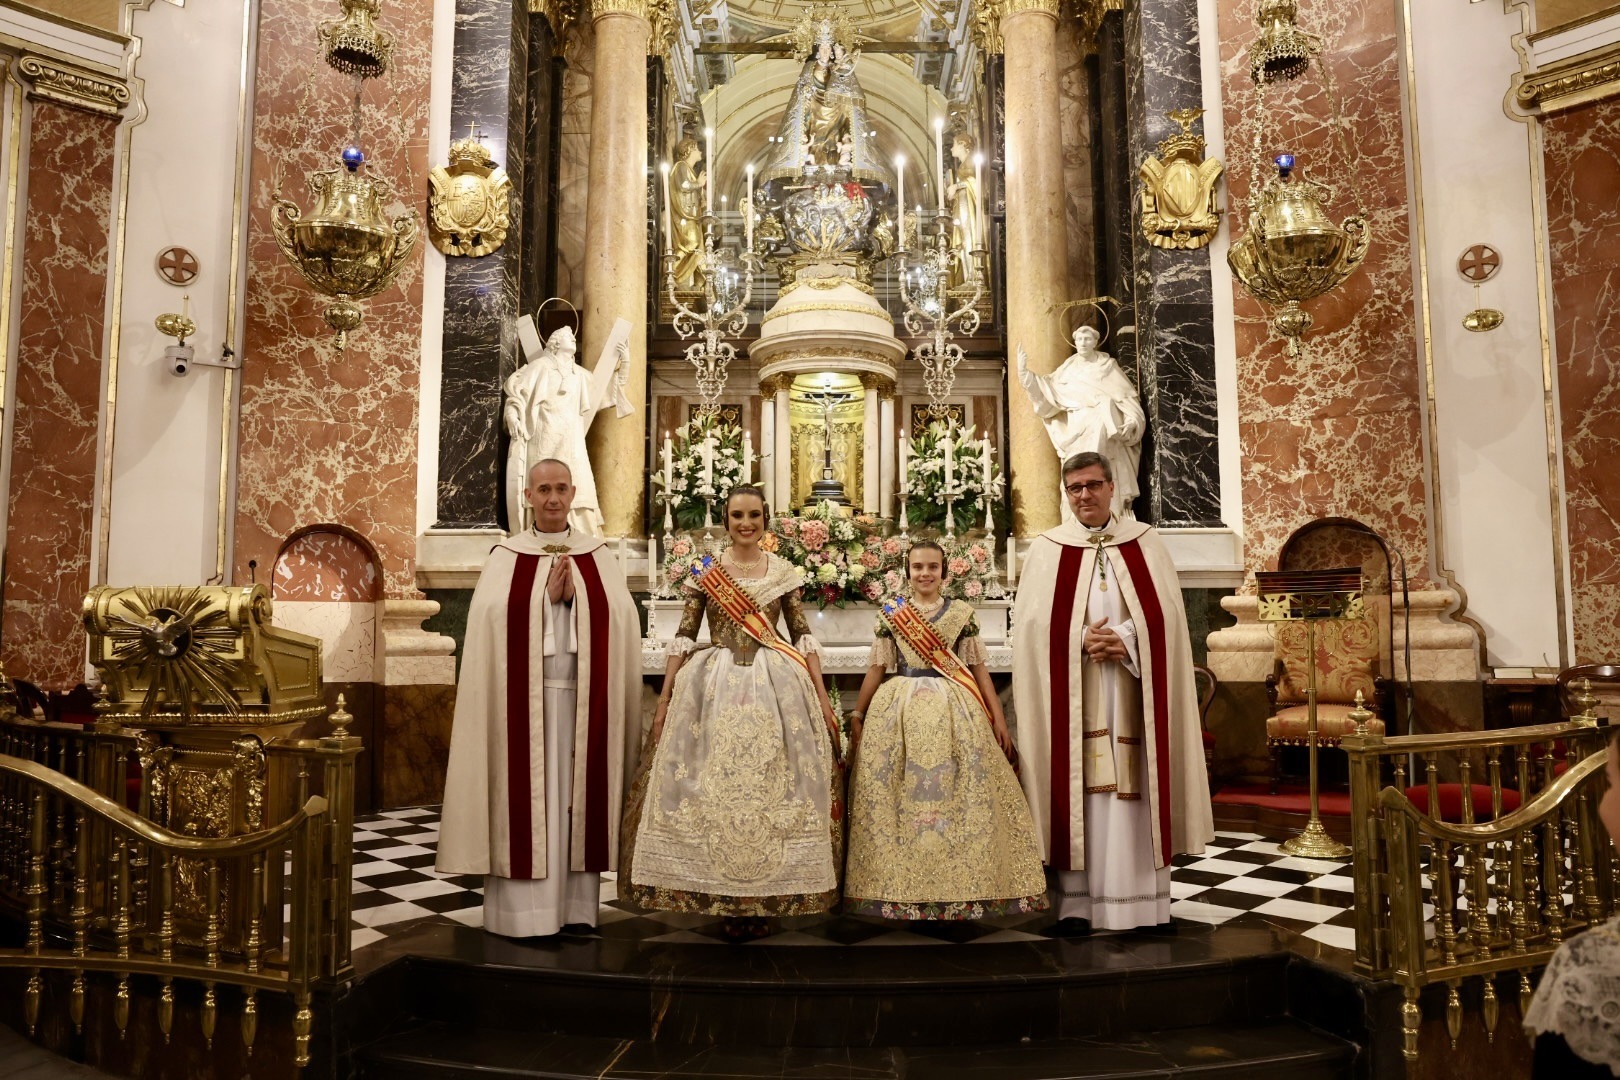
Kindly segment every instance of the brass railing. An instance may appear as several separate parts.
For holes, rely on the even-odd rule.
[[[180,767],[150,735],[102,722],[90,728],[0,717],[0,908],[23,920],[26,938],[20,948],[0,948],[0,966],[26,970],[25,1019],[31,1033],[38,1022],[45,970],[70,972],[69,1011],[75,1031],[83,1026],[87,974],[108,973],[116,982],[112,1020],[121,1033],[129,1023],[131,976],[155,976],[158,981],[157,1023],[166,1040],[173,1029],[176,978],[201,984],[201,1031],[211,1045],[225,986],[237,987],[242,1039],[250,1054],[259,1030],[258,993],[286,994],[293,1003],[294,1062],[308,1064],[314,990],[349,979],[354,762],[361,742],[341,732],[316,740],[239,737],[216,756],[243,765],[207,773],[207,752]],[[260,808],[242,829],[199,817],[191,808],[210,803],[185,786],[244,783],[246,802]],[[139,789],[137,813],[124,805],[132,774]]]
[[[1615,912],[1615,856],[1598,818],[1596,785],[1606,759],[1603,748],[1607,730],[1572,723],[1500,731],[1396,737],[1350,736],[1342,743],[1349,756],[1355,865],[1356,968],[1365,974],[1393,980],[1403,988],[1403,1052],[1409,1060],[1417,1056],[1421,993],[1428,985],[1446,986],[1446,1025],[1454,1045],[1463,1027],[1463,980],[1480,979],[1481,1014],[1487,1036],[1494,1039],[1500,1013],[1497,977],[1516,972],[1520,1007],[1528,1006],[1532,977],[1568,935],[1606,920]],[[1439,818],[1447,794],[1456,799],[1459,822]],[[1414,786],[1426,791],[1422,810],[1405,793]],[[1474,789],[1490,809],[1476,814]],[[1516,795],[1518,808],[1503,812]]]

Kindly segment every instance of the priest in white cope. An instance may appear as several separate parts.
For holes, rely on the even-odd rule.
[[[1063,463],[1064,492],[1075,518],[1035,539],[1024,564],[1015,619],[1013,686],[1021,776],[1047,866],[1056,874],[1060,933],[1160,925],[1170,922],[1170,868],[1173,855],[1201,851],[1214,834],[1186,618],[1176,570],[1162,541],[1150,525],[1112,515],[1113,481],[1107,457],[1090,452],[1075,455]]]
[[[483,569],[471,602],[454,717],[437,861],[440,874],[485,874],[484,926],[510,938],[550,935],[567,926],[597,924],[600,872],[616,870],[624,788],[639,744],[640,622],[622,568],[603,540],[568,526],[574,487],[567,464],[548,458],[530,468],[525,496],[534,512],[535,528],[497,544]]]

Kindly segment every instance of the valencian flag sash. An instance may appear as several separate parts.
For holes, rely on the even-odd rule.
[[[779,637],[775,628],[753,601],[726,572],[717,557],[706,555],[693,563],[690,570],[694,583],[734,621],[760,645],[773,650],[795,662],[807,675],[811,674],[807,660],[803,654]]]
[[[988,719],[991,714],[981,689],[964,663],[939,635],[934,626],[903,596],[898,596],[882,605],[883,616],[893,631],[900,636],[936,670],[942,675],[970,694]]]

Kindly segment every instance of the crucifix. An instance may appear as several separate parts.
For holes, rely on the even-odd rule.
[[[820,478],[813,483],[811,495],[813,502],[830,501],[840,505],[847,505],[849,501],[842,484],[833,473],[833,446],[832,415],[834,408],[851,400],[853,395],[828,388],[815,393],[805,394],[803,400],[822,407],[823,415],[824,460]]]

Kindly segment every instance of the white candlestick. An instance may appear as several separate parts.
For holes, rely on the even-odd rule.
[[[954,486],[954,451],[953,440],[948,432],[941,442],[944,461],[944,490],[947,495],[947,504],[950,500],[949,495],[950,491]]]
[[[663,162],[660,167],[663,180],[664,239],[665,243],[664,249],[667,254],[673,251],[673,222],[671,180],[671,170],[668,162]]]
[[[992,469],[990,445],[989,439],[986,437],[980,440],[980,447],[982,466],[982,492],[987,506],[989,502],[992,480]]]
[[[708,126],[705,130],[705,166],[706,210],[712,215],[714,207],[714,171],[713,128]]]
[[[897,210],[900,220],[896,222],[896,227],[899,238],[899,246],[902,251],[905,247],[904,234],[904,209],[905,199],[904,176],[906,160],[904,154],[895,156],[894,162],[897,176]]]
[[[648,537],[648,568],[647,581],[649,592],[656,590],[659,584],[660,574],[659,569],[658,540],[655,534]]]
[[[745,234],[745,251],[752,251],[752,246],[754,202],[753,195],[754,169],[751,162],[746,168],[745,201],[743,210]]]
[[[1010,589],[1016,583],[1016,570],[1017,558],[1016,537],[1009,536],[1007,546],[1007,584]]]
[[[907,436],[901,435],[899,439],[898,452],[899,459],[900,489],[903,495],[909,491],[909,471],[910,441]]]
[[[743,431],[743,441],[741,478],[740,483],[745,485],[752,484],[753,459],[754,457],[750,431]]]
[[[702,454],[704,473],[704,485],[712,497],[713,487],[714,441],[712,436],[705,438],[702,444]]]
[[[672,444],[670,433],[666,431],[663,446],[663,465],[666,499],[673,494],[673,469]]]

